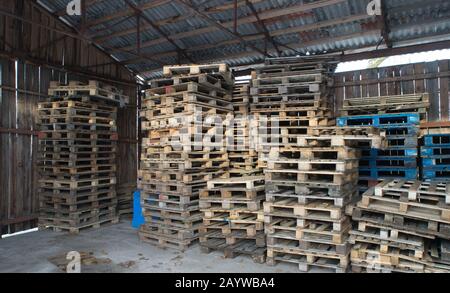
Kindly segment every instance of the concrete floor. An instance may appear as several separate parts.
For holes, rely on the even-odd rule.
[[[216,252],[209,254],[202,254],[197,244],[184,253],[169,249],[162,249],[139,241],[136,231],[132,229],[130,221],[122,221],[120,224],[84,231],[79,235],[71,235],[47,230],[17,236],[0,240],[0,273],[12,272],[16,273],[53,273],[64,272],[56,265],[60,264],[63,269],[67,262],[64,257],[71,251],[76,251],[89,256],[82,266],[82,272],[97,273],[113,272],[120,273],[140,273],[144,272],[181,273],[203,272],[208,273],[226,273],[230,272],[247,273],[295,273],[299,272],[297,265],[281,263],[274,267],[254,263],[249,256],[240,256],[233,259],[225,259],[222,253]]]

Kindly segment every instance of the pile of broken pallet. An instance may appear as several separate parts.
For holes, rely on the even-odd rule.
[[[226,121],[226,142],[230,166],[228,172],[231,177],[243,177],[250,176],[263,172],[258,166],[258,154],[255,148],[254,136],[253,119],[250,115],[250,100],[249,91],[250,87],[248,83],[238,83],[240,84],[235,84],[233,92],[233,109],[234,109],[232,117]]]
[[[114,88],[92,81],[87,86],[77,82],[72,82],[68,85],[61,85],[57,83],[52,83],[49,92],[52,100],[38,104],[38,124],[40,128],[39,139],[39,156],[38,165],[40,173],[39,186],[39,198],[40,204],[39,227],[44,228],[49,228],[77,233],[84,228],[98,227],[103,224],[118,222],[116,214],[117,201],[116,192],[116,167],[117,131],[116,127],[117,109],[123,96]]]
[[[143,136],[141,161],[139,175],[139,187],[142,191],[141,202],[146,223],[139,232],[141,240],[164,247],[172,247],[183,251],[199,239],[199,228],[202,221],[202,216],[199,206],[199,191],[205,188],[207,181],[224,173],[229,165],[228,158],[223,139],[223,130],[222,123],[233,110],[231,96],[234,79],[227,65],[214,65],[170,66],[164,67],[165,78],[152,81],[143,101],[141,115]]]
[[[421,273],[450,272],[450,215],[450,183],[410,181],[395,179],[393,180],[386,180],[375,187],[370,189],[364,194],[362,199],[353,210],[353,220],[358,223],[357,228],[350,232],[351,236],[350,241],[354,245],[351,254],[352,268],[354,272],[406,272]]]

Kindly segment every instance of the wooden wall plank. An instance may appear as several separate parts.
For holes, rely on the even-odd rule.
[[[443,77],[445,78],[440,78],[440,99],[441,119],[447,121],[450,119],[449,115],[449,78],[447,77]],[[439,71],[441,72],[445,72],[449,70],[449,60],[444,60],[439,62]]]
[[[402,81],[402,91],[401,89],[402,94],[406,95],[407,94],[414,94],[414,81],[412,80],[410,81]],[[404,76],[409,76],[414,75],[414,66],[412,65],[406,65],[401,68],[401,75]]]
[[[438,121],[440,118],[440,106],[439,89],[439,85],[438,80],[439,79],[436,78],[432,79],[427,79],[426,82],[426,90],[430,95],[430,101],[429,120],[432,121]],[[428,73],[434,73],[438,72],[438,62],[430,62],[425,64],[425,72]]]
[[[415,82],[415,93],[425,93],[425,80],[423,79],[416,79]],[[416,75],[422,74],[425,73],[424,67],[424,63],[414,64],[414,71]]]

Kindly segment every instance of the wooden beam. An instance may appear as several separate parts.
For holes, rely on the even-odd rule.
[[[34,131],[22,129],[16,129],[4,128],[0,128],[0,133],[11,134],[25,135],[38,136],[39,132],[38,131]]]
[[[16,51],[12,52],[8,52],[0,50],[0,56],[7,58],[14,59],[19,59],[27,63],[37,65],[43,66],[43,67],[56,69],[62,71],[74,73],[89,78],[94,78],[98,80],[121,85],[126,86],[136,86],[136,83],[132,81],[120,79],[120,78],[98,74],[94,72],[87,70],[84,68],[58,64],[50,62],[47,60],[34,58],[27,54],[21,53]]]
[[[357,81],[335,83],[333,86],[334,88],[352,86],[368,85],[372,84],[396,82],[405,81],[419,80],[432,79],[450,77],[450,72],[446,72],[430,73],[422,74],[418,74],[405,76],[401,76],[385,78],[361,80]],[[337,75],[345,75],[346,71],[342,73],[338,73]],[[373,70],[372,68],[367,70]],[[360,70],[363,71],[365,70]]]
[[[11,225],[14,224],[18,224],[26,222],[38,220],[38,214],[32,214],[34,215],[27,216],[11,219],[4,220],[0,222],[0,225],[5,226]]]
[[[378,50],[370,50],[370,51],[351,54],[345,55],[340,58],[341,62],[347,62],[360,60],[371,59],[400,55],[412,53],[431,51],[438,50],[446,49],[450,48],[450,40],[430,43],[426,44],[414,45],[394,48],[390,48]]]

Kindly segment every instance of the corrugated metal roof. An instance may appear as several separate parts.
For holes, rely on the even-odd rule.
[[[177,46],[173,44],[143,19],[141,38],[143,59],[136,58],[137,28],[135,11],[128,6],[125,0],[90,0],[87,9],[87,21],[91,25],[86,33],[98,44],[133,70],[146,78],[153,78],[160,74],[161,64],[175,64],[179,62],[189,62],[186,58],[178,56],[177,47],[183,50],[197,63],[208,62],[226,62],[233,66],[263,61],[264,56],[254,50],[254,46],[260,51],[268,50],[268,54],[275,55],[276,51],[270,40],[265,39],[264,31],[256,20],[245,0],[238,0],[238,33],[246,42],[232,34],[234,17],[233,0],[197,0],[191,1],[200,12],[208,16],[209,20],[194,12],[178,1],[156,0],[129,0],[136,6],[145,8],[143,14],[163,31]],[[382,40],[380,25],[376,17],[367,16],[367,7],[369,0],[251,0],[263,23],[283,55],[342,51],[379,45]],[[424,37],[435,37],[441,39],[450,39],[450,0],[386,0],[386,23],[390,31],[389,38],[394,46],[406,41],[410,43],[423,42]],[[81,17],[64,15],[65,7],[71,0],[38,0],[44,5],[60,15],[73,26],[80,26]],[[219,23],[228,29],[218,29],[213,22]],[[154,63],[148,56],[159,61]],[[118,17],[110,16],[119,13]],[[313,9],[309,5],[316,5]]]

